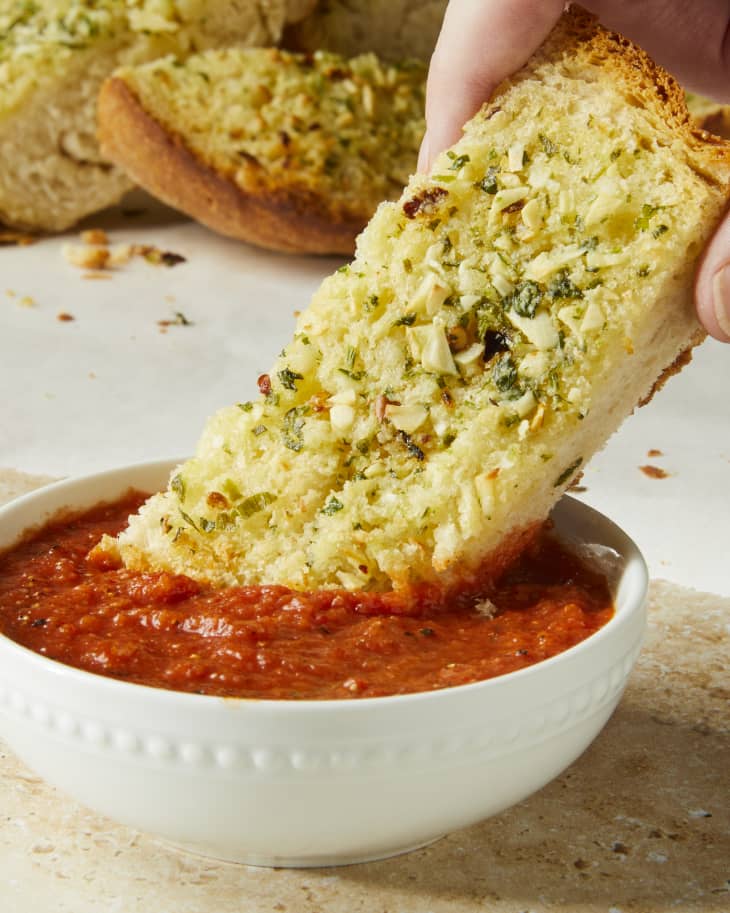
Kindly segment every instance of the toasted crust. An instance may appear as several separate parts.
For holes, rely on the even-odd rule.
[[[231,180],[221,175],[199,160],[187,147],[181,137],[167,131],[147,113],[135,95],[122,79],[111,77],[102,87],[98,102],[99,138],[103,154],[120,167],[135,181],[155,196],[222,234],[277,251],[321,254],[334,253],[351,254],[355,238],[367,220],[367,215],[354,219],[333,215],[322,198],[311,192],[268,188],[259,192],[244,191]]]

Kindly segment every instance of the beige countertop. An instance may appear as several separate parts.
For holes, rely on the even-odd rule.
[[[659,581],[653,581],[647,643],[621,704],[601,735],[571,768],[533,797],[502,814],[406,856],[364,865],[322,870],[271,870],[226,864],[181,853],[83,809],[36,777],[0,745],[0,912],[7,913],[253,913],[593,913],[729,913],[730,904],[730,601]],[[0,502],[47,480],[11,472],[0,474]]]

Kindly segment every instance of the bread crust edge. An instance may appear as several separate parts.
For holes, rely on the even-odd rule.
[[[326,254],[353,254],[356,237],[367,222],[367,216],[357,219],[339,217],[328,210],[326,201],[316,195],[285,188],[269,188],[256,193],[245,191],[232,180],[220,174],[196,157],[179,136],[169,132],[147,112],[135,94],[121,78],[111,77],[103,83],[98,102],[98,136],[103,155],[120,168],[140,186],[165,203],[185,213],[220,234],[272,250],[293,253]]]

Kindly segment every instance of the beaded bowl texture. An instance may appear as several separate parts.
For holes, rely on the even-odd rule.
[[[98,676],[49,660],[0,635],[0,736],[34,771],[90,808],[191,851],[226,860],[262,865],[300,867],[344,864],[385,857],[412,849],[505,809],[542,787],[574,761],[597,735],[616,706],[639,651],[646,621],[647,569],[638,548],[614,523],[585,505],[566,496],[552,513],[558,532],[567,541],[592,553],[605,566],[615,594],[616,615],[592,637],[552,659],[496,679],[426,693],[339,701],[286,701],[219,698],[151,688]],[[122,496],[130,487],[152,492],[166,484],[173,461],[139,464],[49,486],[0,508],[0,550],[13,545],[25,530],[39,526],[64,509],[81,510]]]

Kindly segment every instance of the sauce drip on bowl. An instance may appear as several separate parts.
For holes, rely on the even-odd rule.
[[[116,534],[145,498],[136,492],[115,503],[55,521],[0,557],[0,630],[15,641],[47,657],[98,674],[152,686],[211,695],[268,699],[331,699],[380,696],[432,690],[487,679],[529,666],[566,650],[601,628],[614,613],[606,578],[571,553],[546,529],[487,595],[451,599],[447,605],[438,605],[424,593],[422,599],[403,605],[382,594],[334,590],[300,593],[280,586],[212,588],[180,575],[134,572],[87,557],[103,533]]]

